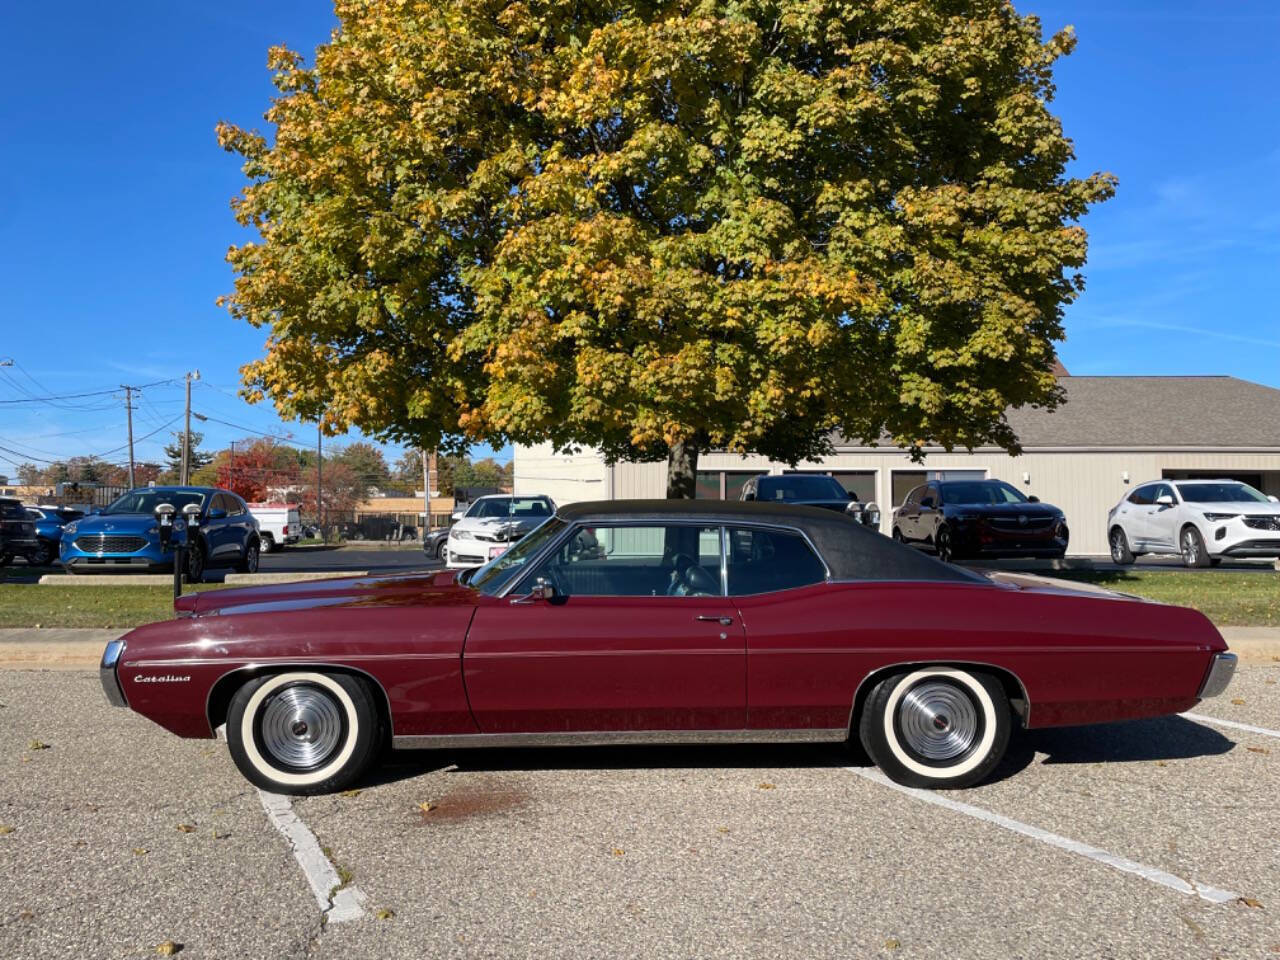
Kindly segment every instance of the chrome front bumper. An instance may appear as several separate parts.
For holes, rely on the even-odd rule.
[[[1238,659],[1236,654],[1229,652],[1222,652],[1216,654],[1198,693],[1200,700],[1220,696],[1227,688],[1234,674]]]
[[[119,707],[127,707],[128,705],[117,675],[116,666],[125,647],[124,640],[114,640],[107,643],[100,665],[100,679],[107,701],[113,705]]]

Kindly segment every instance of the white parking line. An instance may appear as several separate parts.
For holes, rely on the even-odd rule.
[[[328,922],[335,923],[358,919],[364,915],[365,895],[354,885],[344,887],[335,868],[325,855],[315,836],[293,810],[289,797],[259,790],[260,800],[272,823],[288,842]]]
[[[1230,903],[1241,899],[1239,894],[1179,877],[1154,867],[1142,864],[1075,840],[1070,839],[983,809],[948,798],[940,793],[902,786],[893,782],[878,769],[849,767],[849,771],[872,782],[885,786],[924,802],[945,808],[1003,828],[1068,852],[1083,856],[1124,872],[1132,874],[1187,895],[1194,895],[1216,904]]]
[[[1190,712],[1184,712],[1179,716],[1199,722],[1244,731],[1280,739],[1280,731],[1270,729],[1217,718]]]

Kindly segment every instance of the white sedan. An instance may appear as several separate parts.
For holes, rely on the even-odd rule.
[[[1242,482],[1226,480],[1163,480],[1141,484],[1108,513],[1108,536],[1112,558],[1116,564],[1131,564],[1135,557],[1146,553],[1180,555],[1188,568],[1216,565],[1225,557],[1246,558],[1280,558],[1280,502]]]
[[[547,496],[516,496],[499,494],[481,497],[472,503],[461,518],[451,527],[446,545],[445,561],[448,568],[460,569],[482,565],[506,551],[510,544],[538,526],[555,512],[555,503]]]

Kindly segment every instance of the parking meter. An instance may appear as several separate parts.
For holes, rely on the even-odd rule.
[[[160,547],[162,551],[167,552],[172,541],[174,516],[176,512],[174,506],[168,503],[160,503],[156,507],[154,512],[158,526]]]
[[[175,574],[174,585],[175,597],[180,593],[182,576],[186,568],[187,554],[190,550],[199,530],[200,524],[200,504],[188,504],[182,508],[182,515],[185,527],[185,538],[176,551],[174,568]]]

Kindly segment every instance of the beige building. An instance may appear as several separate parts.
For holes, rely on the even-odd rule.
[[[1280,496],[1280,390],[1228,377],[1062,377],[1068,401],[1056,411],[1011,410],[1008,418],[1024,449],[1016,458],[997,448],[948,453],[939,448],[927,448],[925,462],[917,464],[897,448],[870,448],[838,441],[833,456],[797,465],[796,471],[830,473],[863,501],[873,500],[883,508],[883,532],[890,532],[891,508],[901,503],[909,490],[927,479],[969,477],[999,478],[1064,510],[1071,532],[1070,555],[1101,555],[1107,552],[1106,512],[1135,485],[1154,478],[1227,477],[1242,480],[1270,495]],[[664,497],[666,463],[605,463],[599,453],[557,454],[547,445],[515,447],[514,485],[516,494],[547,493],[559,504],[585,500]],[[760,457],[710,452],[699,459],[698,497],[736,499],[745,479],[755,474],[791,472],[792,468]]]

